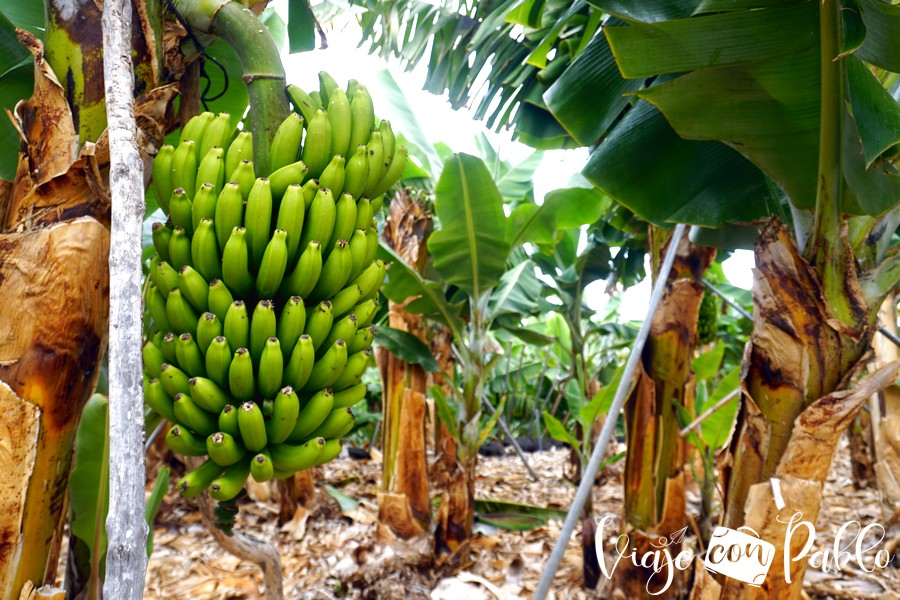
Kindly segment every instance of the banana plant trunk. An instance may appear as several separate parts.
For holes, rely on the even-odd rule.
[[[396,535],[404,539],[423,535],[430,521],[430,505],[426,453],[426,373],[420,366],[403,361],[383,348],[378,349],[378,358],[383,388],[383,424],[382,437],[383,459],[383,491],[378,495],[379,521]],[[404,191],[400,191],[390,203],[390,216],[386,223],[383,236],[386,243],[408,264],[420,273],[424,271],[427,254],[426,242],[431,229],[431,216],[422,202],[414,200]],[[390,302],[388,312],[389,327],[409,333],[427,343],[424,317],[404,311],[405,304]]]
[[[649,337],[642,356],[634,389],[625,406],[627,445],[624,479],[624,533],[629,536],[629,548],[634,548],[638,556],[652,552],[664,538],[673,557],[679,553],[686,523],[685,474],[685,445],[676,416],[675,404],[691,409],[693,398],[691,362],[697,339],[697,320],[704,289],[698,280],[715,257],[715,249],[693,245],[683,236],[659,306],[653,316]],[[677,576],[669,586],[664,573],[623,560],[612,584],[625,597],[643,597],[650,592],[662,598],[677,598],[683,595],[684,583]],[[650,235],[654,259],[654,272],[666,250],[668,233],[654,228]]]

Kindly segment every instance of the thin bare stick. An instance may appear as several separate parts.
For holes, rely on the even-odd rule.
[[[683,437],[688,433],[698,427],[715,412],[740,393],[741,388],[737,388],[729,393],[700,415],[693,421],[679,432],[679,436]]]

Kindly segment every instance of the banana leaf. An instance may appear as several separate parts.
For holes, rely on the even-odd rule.
[[[513,531],[528,531],[544,525],[551,519],[564,519],[567,511],[501,500],[475,498],[476,520],[503,529]]]

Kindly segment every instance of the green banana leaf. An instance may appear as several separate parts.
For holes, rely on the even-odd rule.
[[[506,260],[511,248],[506,238],[506,217],[503,211],[503,200],[483,162],[477,157],[460,153],[449,157],[435,189],[435,212],[441,226],[432,233],[427,243],[435,268],[447,283],[458,286],[477,301],[490,289],[496,286],[506,269]]]
[[[505,530],[518,531],[527,531],[544,525],[551,519],[564,519],[567,511],[502,500],[486,499],[479,499],[475,498],[476,520]]]
[[[374,341],[380,346],[386,348],[389,352],[407,363],[420,365],[425,371],[432,372],[440,371],[440,367],[430,350],[424,343],[415,336],[405,331],[387,327],[378,327]]]
[[[290,54],[308,51],[315,49],[316,36],[315,19],[308,0],[288,0],[288,18],[287,29]]]
[[[15,31],[16,26],[24,26],[23,19],[27,20],[31,15],[15,11],[11,3],[3,2],[0,6],[4,12],[0,12],[0,113],[5,109],[12,110],[18,101],[31,96],[34,84],[32,58],[30,53],[19,44]],[[18,154],[19,134],[3,113],[0,118],[0,179],[12,180],[15,176]],[[28,5],[37,3],[17,3]],[[41,11],[41,24],[44,16]]]

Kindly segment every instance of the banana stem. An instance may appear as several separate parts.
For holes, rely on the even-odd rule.
[[[285,73],[278,49],[267,29],[251,11],[237,2],[175,0],[174,5],[192,28],[213,34],[223,39],[237,53],[243,69],[243,79],[249,95],[249,127],[253,134],[253,161],[257,176],[266,176],[269,172],[269,149],[277,127],[290,114],[285,88]]]

